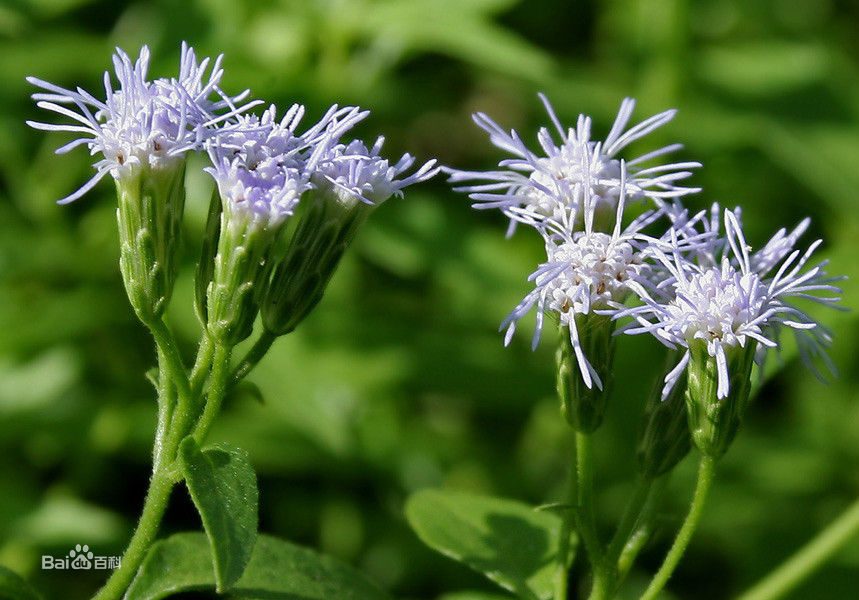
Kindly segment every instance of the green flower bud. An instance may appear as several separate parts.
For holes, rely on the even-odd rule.
[[[716,357],[709,355],[706,343],[700,340],[693,340],[689,345],[690,358],[687,370],[687,387],[685,395],[690,430],[693,440],[702,453],[713,458],[719,458],[726,452],[735,436],[745,412],[748,401],[751,384],[751,372],[756,346],[756,342],[748,341],[745,347],[722,345],[725,354],[728,388],[726,393],[719,394],[719,369]]]
[[[271,225],[269,221],[257,217],[249,211],[238,209],[227,202],[220,217],[220,230],[212,270],[212,279],[207,286],[206,303],[207,331],[216,342],[233,347],[251,334],[261,298],[271,272],[272,257],[283,227],[279,224]]]
[[[116,180],[118,203],[117,215],[120,244],[120,267],[129,300],[139,318],[146,323],[161,317],[170,301],[176,277],[176,253],[180,241],[185,198],[184,181],[185,166],[183,161],[179,164],[155,169],[147,168],[138,170],[131,175]]]
[[[277,264],[262,303],[261,312],[264,327],[276,335],[283,335],[292,331],[312,310],[319,302],[343,254],[350,244],[355,234],[374,207],[355,198],[341,198],[329,193],[311,192],[295,232],[290,241],[284,257]]]
[[[603,390],[596,385],[588,388],[583,379],[570,337],[569,326],[560,325],[560,343],[556,354],[557,370],[557,389],[561,403],[561,411],[568,423],[579,432],[590,433],[597,429],[601,423],[605,412],[610,391],[615,345],[613,334],[616,322],[609,317],[591,313],[575,315],[575,319],[582,350],[603,383]]]
[[[671,389],[667,396],[663,398],[663,382],[661,378],[647,401],[639,434],[637,448],[637,457],[639,470],[644,477],[653,479],[673,469],[688,453],[691,447],[691,441],[686,408],[684,400],[686,377],[684,373]],[[672,357],[676,359],[676,353],[672,353]],[[672,364],[678,362],[672,359]]]

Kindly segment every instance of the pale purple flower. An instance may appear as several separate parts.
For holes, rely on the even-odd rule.
[[[660,239],[644,234],[643,230],[662,216],[662,209],[646,211],[624,228],[623,223],[626,193],[626,165],[621,160],[618,202],[612,232],[605,233],[594,229],[594,218],[597,205],[601,200],[586,192],[582,203],[576,210],[582,212],[583,230],[575,231],[569,224],[562,225],[553,220],[533,223],[543,234],[546,244],[547,260],[528,278],[536,286],[516,307],[501,325],[502,330],[506,327],[505,344],[509,344],[519,319],[536,308],[537,320],[532,345],[536,347],[540,339],[546,312],[556,315],[560,323],[569,328],[570,339],[584,383],[590,388],[594,385],[601,389],[604,384],[584,353],[576,321],[576,315],[611,314],[624,308],[623,303],[632,294],[645,297],[660,293],[656,285],[665,280],[660,263],[652,261],[654,249],[661,247],[668,252],[676,246],[685,253],[701,241],[702,235],[688,236],[682,243],[668,233]],[[526,218],[527,210],[517,215]],[[584,164],[586,179],[588,165]],[[574,210],[572,221],[577,217]]]
[[[561,142],[556,142],[548,128],[542,127],[536,136],[543,154],[532,152],[514,130],[507,132],[483,112],[474,114],[475,123],[489,133],[491,143],[514,156],[499,163],[502,170],[479,172],[451,170],[450,182],[483,180],[487,183],[456,187],[457,191],[468,192],[476,209],[498,208],[511,219],[510,233],[518,220],[533,224],[534,218],[568,222],[573,214],[582,214],[581,206],[586,196],[592,198],[596,210],[606,209],[613,213],[621,196],[621,162],[617,154],[628,145],[660,127],[672,119],[677,111],[670,110],[657,114],[626,130],[636,102],[629,98],[624,99],[612,128],[603,142],[591,140],[592,118],[580,114],[575,128],[564,129],[546,96],[539,94]],[[701,166],[696,162],[682,162],[644,167],[645,162],[682,148],[681,144],[671,144],[626,162],[625,192],[632,199],[647,197],[661,208],[666,200],[699,191],[699,188],[678,186],[676,182],[691,175],[689,169]]]
[[[334,146],[318,164],[313,180],[321,190],[328,190],[346,206],[350,206],[360,201],[373,205],[378,205],[394,195],[402,196],[402,189],[410,185],[429,179],[439,172],[434,160],[430,160],[408,175],[403,175],[415,164],[415,157],[405,153],[396,163],[392,164],[380,155],[384,140],[381,135],[370,149],[360,139]]]
[[[263,221],[266,225],[277,226],[293,213],[303,193],[315,187],[311,180],[322,158],[328,154],[341,135],[370,113],[355,107],[332,106],[320,120],[300,135],[297,130],[306,108],[296,104],[291,107],[279,121],[276,116],[276,107],[272,106],[260,116],[245,115],[223,128],[206,143],[213,166],[205,169],[215,179],[221,196],[230,210]]]
[[[831,333],[807,313],[794,305],[794,299],[804,299],[827,305],[835,305],[841,290],[832,284],[841,278],[828,277],[824,270],[826,260],[812,267],[806,266],[822,240],[817,240],[804,252],[794,249],[797,239],[808,227],[807,219],[789,234],[783,229],[776,233],[762,249],[752,255],[743,235],[738,211],[724,210],[725,236],[720,243],[709,245],[714,254],[698,252],[693,261],[686,258],[681,248],[667,254],[655,246],[654,254],[671,276],[668,282],[669,299],[642,294],[643,305],[618,311],[614,318],[632,316],[635,320],[620,330],[628,334],[650,333],[671,348],[682,347],[686,350],[677,366],[666,376],[663,398],[670,393],[690,359],[689,345],[698,342],[706,344],[708,354],[716,360],[718,376],[717,398],[726,398],[729,392],[728,352],[751,343],[758,343],[757,361],[762,362],[767,349],[778,348],[780,330],[784,327],[792,329],[796,335],[803,361],[814,370],[811,358],[820,357],[831,367],[824,349],[831,341]],[[712,221],[704,227],[712,231],[717,228]]]
[[[113,57],[114,75],[119,86],[115,90],[110,71],[104,74],[104,101],[80,88],[69,90],[34,77],[28,77],[26,81],[46,91],[33,94],[38,106],[73,120],[75,124],[54,124],[28,121],[28,125],[41,130],[71,132],[81,136],[57,149],[56,153],[64,153],[80,145],[86,145],[93,156],[102,155],[94,164],[97,173],[76,191],[58,202],[67,203],[79,198],[93,187],[108,173],[116,179],[133,176],[145,168],[156,170],[176,167],[188,151],[199,149],[204,141],[214,130],[213,126],[259,104],[253,101],[237,107],[250,91],[230,97],[220,89],[222,55],[212,63],[208,57],[198,63],[193,49],[183,43],[178,77],[148,80],[150,54],[148,46],[142,47],[136,62],[118,47]]]

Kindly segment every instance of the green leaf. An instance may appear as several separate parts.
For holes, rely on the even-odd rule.
[[[405,509],[408,521],[422,541],[434,549],[480,572],[502,587],[524,598],[546,600],[553,596],[553,562],[557,553],[560,518],[548,512],[538,512],[528,505],[515,501],[461,492],[436,490],[424,490],[410,496]]]
[[[270,536],[260,535],[255,546],[249,563],[243,575],[230,591],[231,597],[251,600],[388,600],[388,595],[351,567],[333,558],[317,554],[313,551]],[[158,542],[153,546],[123,600],[158,600],[177,593],[213,589],[215,585],[207,541],[202,533],[180,533]]]
[[[218,444],[201,451],[193,437],[187,437],[180,446],[180,458],[187,487],[201,517],[204,529],[209,539],[214,563],[214,573],[218,592],[230,588],[241,576],[251,556],[257,536],[258,514],[258,493],[255,473],[244,450],[224,444]]]
[[[41,596],[20,576],[12,570],[0,565],[0,600],[41,600]]]

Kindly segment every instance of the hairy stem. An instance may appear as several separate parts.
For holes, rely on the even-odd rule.
[[[166,470],[162,469],[153,474],[138,524],[126,550],[121,559],[120,566],[114,570],[109,579],[92,600],[117,600],[122,596],[131,583],[138,569],[156,536],[161,520],[166,509],[171,491],[175,481],[167,475]]]
[[[772,600],[783,597],[817,569],[855,535],[859,534],[859,500],[857,500],[833,522],[769,575],[739,597],[739,600]]]
[[[715,470],[715,458],[703,454],[700,461],[696,485],[690,509],[664,561],[642,596],[640,600],[653,600],[665,586],[682,558],[700,521],[713,478]]]
[[[213,421],[219,412],[230,381],[230,362],[232,347],[216,342],[212,363],[212,369],[206,402],[201,415],[194,428],[193,434],[197,442],[201,443],[205,437]]]
[[[637,482],[636,487],[629,501],[623,516],[609,547],[607,554],[607,562],[611,565],[616,565],[620,555],[630,538],[645,509],[652,487],[653,479],[646,477],[640,477]]]
[[[200,397],[210,372],[214,349],[214,344],[208,334],[204,332],[198,348],[198,350],[194,365],[191,372],[190,385],[192,396],[195,400]]]

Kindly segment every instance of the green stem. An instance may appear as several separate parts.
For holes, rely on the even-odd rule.
[[[153,474],[138,524],[126,550],[121,559],[120,566],[114,570],[110,577],[103,587],[98,591],[92,600],[117,600],[122,596],[131,583],[150,546],[154,540],[161,520],[166,509],[171,491],[175,481],[168,476],[165,470],[161,469]]]
[[[664,561],[641,598],[641,600],[653,600],[665,586],[676,568],[690,542],[693,535],[700,521],[715,471],[715,458],[706,455],[702,455],[699,465],[696,487],[688,514],[681,527]]]
[[[191,392],[192,396],[195,400],[201,396],[206,381],[209,375],[214,351],[214,343],[205,331],[200,342],[195,363],[191,371],[190,384]]]
[[[668,476],[664,475],[658,478],[651,487],[650,493],[638,522],[621,550],[617,559],[616,587],[624,580],[639,553],[647,542],[653,530],[653,524],[652,517],[660,495],[667,483]]]
[[[592,435],[576,431],[576,440],[578,491],[578,506],[576,523],[578,532],[584,544],[593,572],[593,582],[590,600],[601,600],[608,597],[610,586],[610,578],[605,559],[604,549],[599,539],[596,523],[593,496],[594,482],[592,450]]]
[[[617,577],[616,581],[618,586],[622,583],[638,555],[640,551],[644,546],[649,538],[653,530],[653,526],[652,522],[648,521],[639,525],[631,534],[621,552],[617,562]]]
[[[212,364],[212,369],[207,399],[201,415],[194,428],[193,434],[197,442],[201,443],[205,437],[214,419],[219,412],[230,380],[230,359],[233,348],[216,342]]]
[[[256,365],[268,351],[278,336],[265,329],[260,336],[245,356],[234,372],[231,384],[239,383]]]
[[[155,438],[155,442],[153,445],[153,464],[160,464],[162,455],[163,444],[172,414],[174,400],[173,395],[174,391],[172,382],[167,375],[167,369],[165,365],[166,359],[162,350],[159,346],[157,350],[159,370],[158,389],[158,417]]]
[[[859,532],[859,499],[832,523],[775,570],[752,588],[740,596],[738,600],[773,600],[784,596],[817,569],[849,540]]]
[[[568,485],[565,500],[568,505],[562,513],[562,521],[560,533],[558,553],[555,576],[555,600],[568,600],[568,587],[571,541],[576,515],[578,500],[576,443],[572,443],[571,448],[569,466]]]
[[[177,387],[180,403],[190,401],[191,397],[189,380],[175,338],[163,319],[157,319],[147,324],[164,359],[163,368],[168,378]]]
[[[639,477],[634,491],[629,501],[623,516],[609,547],[607,554],[607,561],[610,566],[616,565],[622,552],[633,533],[635,528],[643,513],[652,489],[653,479],[648,477]]]

